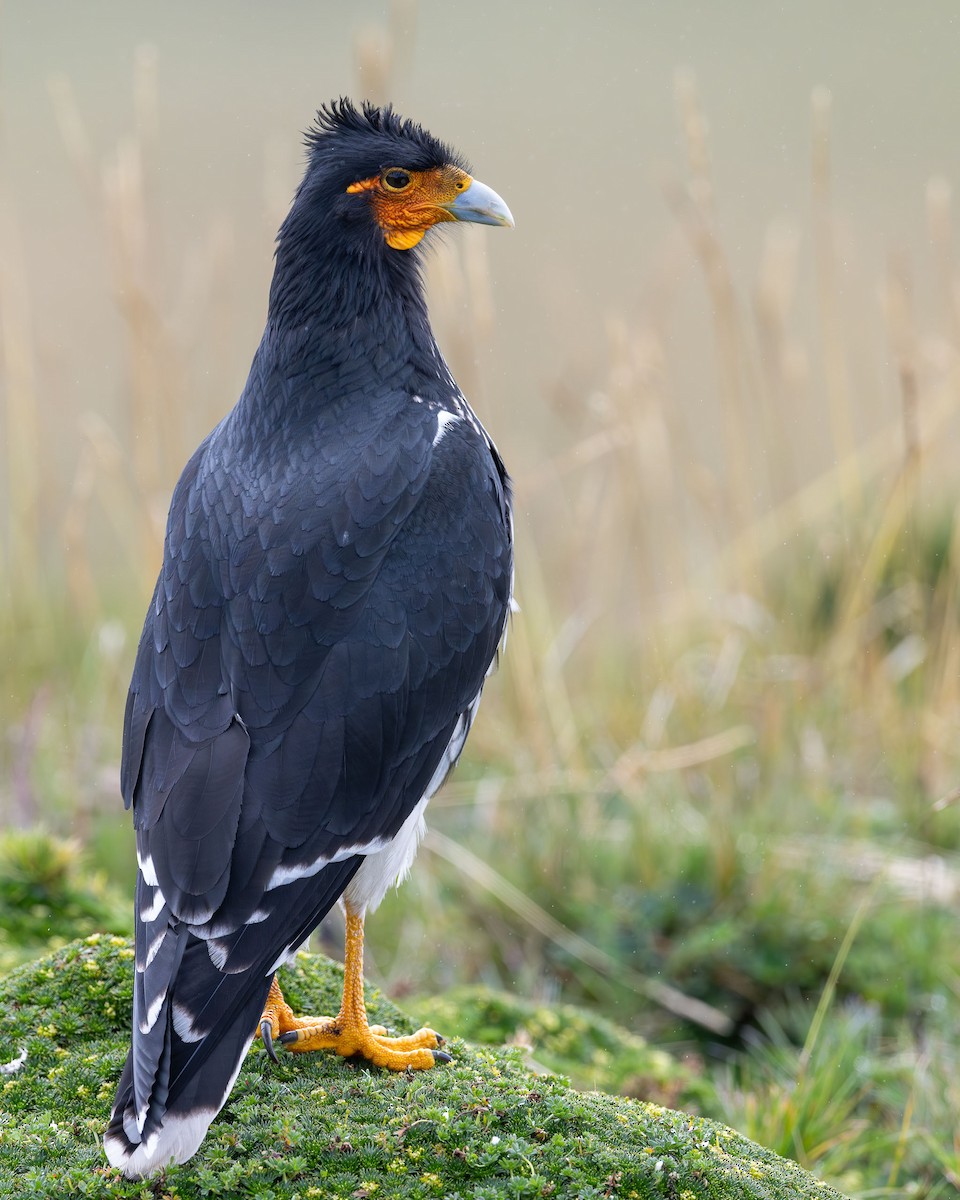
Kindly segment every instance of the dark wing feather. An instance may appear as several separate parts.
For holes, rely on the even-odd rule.
[[[340,895],[372,842],[392,838],[425,792],[459,729],[458,751],[507,619],[511,558],[506,477],[480,429],[462,418],[434,445],[439,422],[430,408],[395,394],[366,404],[360,417],[332,411],[328,426],[283,430],[284,444],[260,444],[240,405],[199,450],[183,474],[171,507],[164,564],[140,645],[127,710],[122,771],[124,800],[133,805],[140,860],[134,1040],[111,1126],[111,1136],[134,1147],[162,1124],[221,1107],[255,1027],[276,961],[303,941]]]

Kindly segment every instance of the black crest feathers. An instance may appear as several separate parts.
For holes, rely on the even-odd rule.
[[[325,159],[332,153],[339,157],[353,145],[370,147],[372,134],[377,138],[385,153],[392,149],[398,164],[412,168],[420,169],[451,164],[469,172],[470,168],[461,155],[450,146],[432,135],[416,122],[399,116],[391,105],[379,106],[364,100],[359,107],[348,98],[342,97],[322,106],[318,111],[314,122],[305,133],[304,140],[312,162]]]

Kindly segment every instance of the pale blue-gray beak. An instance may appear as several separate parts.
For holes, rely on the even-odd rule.
[[[455,220],[489,225],[514,227],[514,221],[509,209],[500,196],[489,187],[476,180],[472,180],[468,187],[452,201],[441,205]]]

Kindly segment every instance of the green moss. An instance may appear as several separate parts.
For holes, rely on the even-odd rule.
[[[486,988],[464,986],[439,996],[415,1001],[413,1006],[420,1020],[434,1028],[485,1045],[511,1045],[523,1050],[528,1067],[540,1073],[545,1070],[566,1075],[575,1088],[621,1094],[684,1108],[700,1104],[704,1089],[701,1076],[666,1052],[650,1045],[645,1039],[588,1010],[570,1005],[544,1005]]]
[[[194,1198],[255,1196],[283,1200],[335,1197],[430,1197],[480,1200],[489,1197],[760,1198],[779,1200],[839,1197],[839,1193],[720,1124],[629,1099],[574,1091],[561,1078],[531,1076],[517,1051],[478,1049],[453,1039],[454,1063],[429,1072],[403,1076],[374,1072],[328,1055],[285,1057],[274,1067],[259,1045],[251,1052],[230,1099],[194,1160],[146,1183],[127,1181],[105,1164],[100,1144],[126,1046],[131,1004],[132,949],[122,938],[94,935],[15,972],[0,985],[0,1002],[6,1015],[0,1046],[0,1063],[27,1053],[21,1068],[0,1078],[0,1195]],[[321,957],[300,955],[294,968],[281,973],[285,993],[303,1011],[331,1011],[338,1002],[343,970]],[[375,1019],[399,1031],[412,1029],[410,1020],[374,990],[367,999]]]

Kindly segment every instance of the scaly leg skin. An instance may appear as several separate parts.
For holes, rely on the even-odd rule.
[[[259,1031],[270,1057],[276,1062],[274,1040],[294,1052],[331,1050],[345,1057],[360,1055],[376,1066],[396,1071],[428,1069],[437,1063],[452,1061],[451,1056],[438,1049],[444,1039],[426,1027],[406,1037],[388,1037],[383,1027],[368,1025],[363,989],[363,914],[353,913],[347,905],[343,997],[339,1013],[334,1017],[296,1017],[285,1001],[275,977],[272,982],[260,1022]]]

